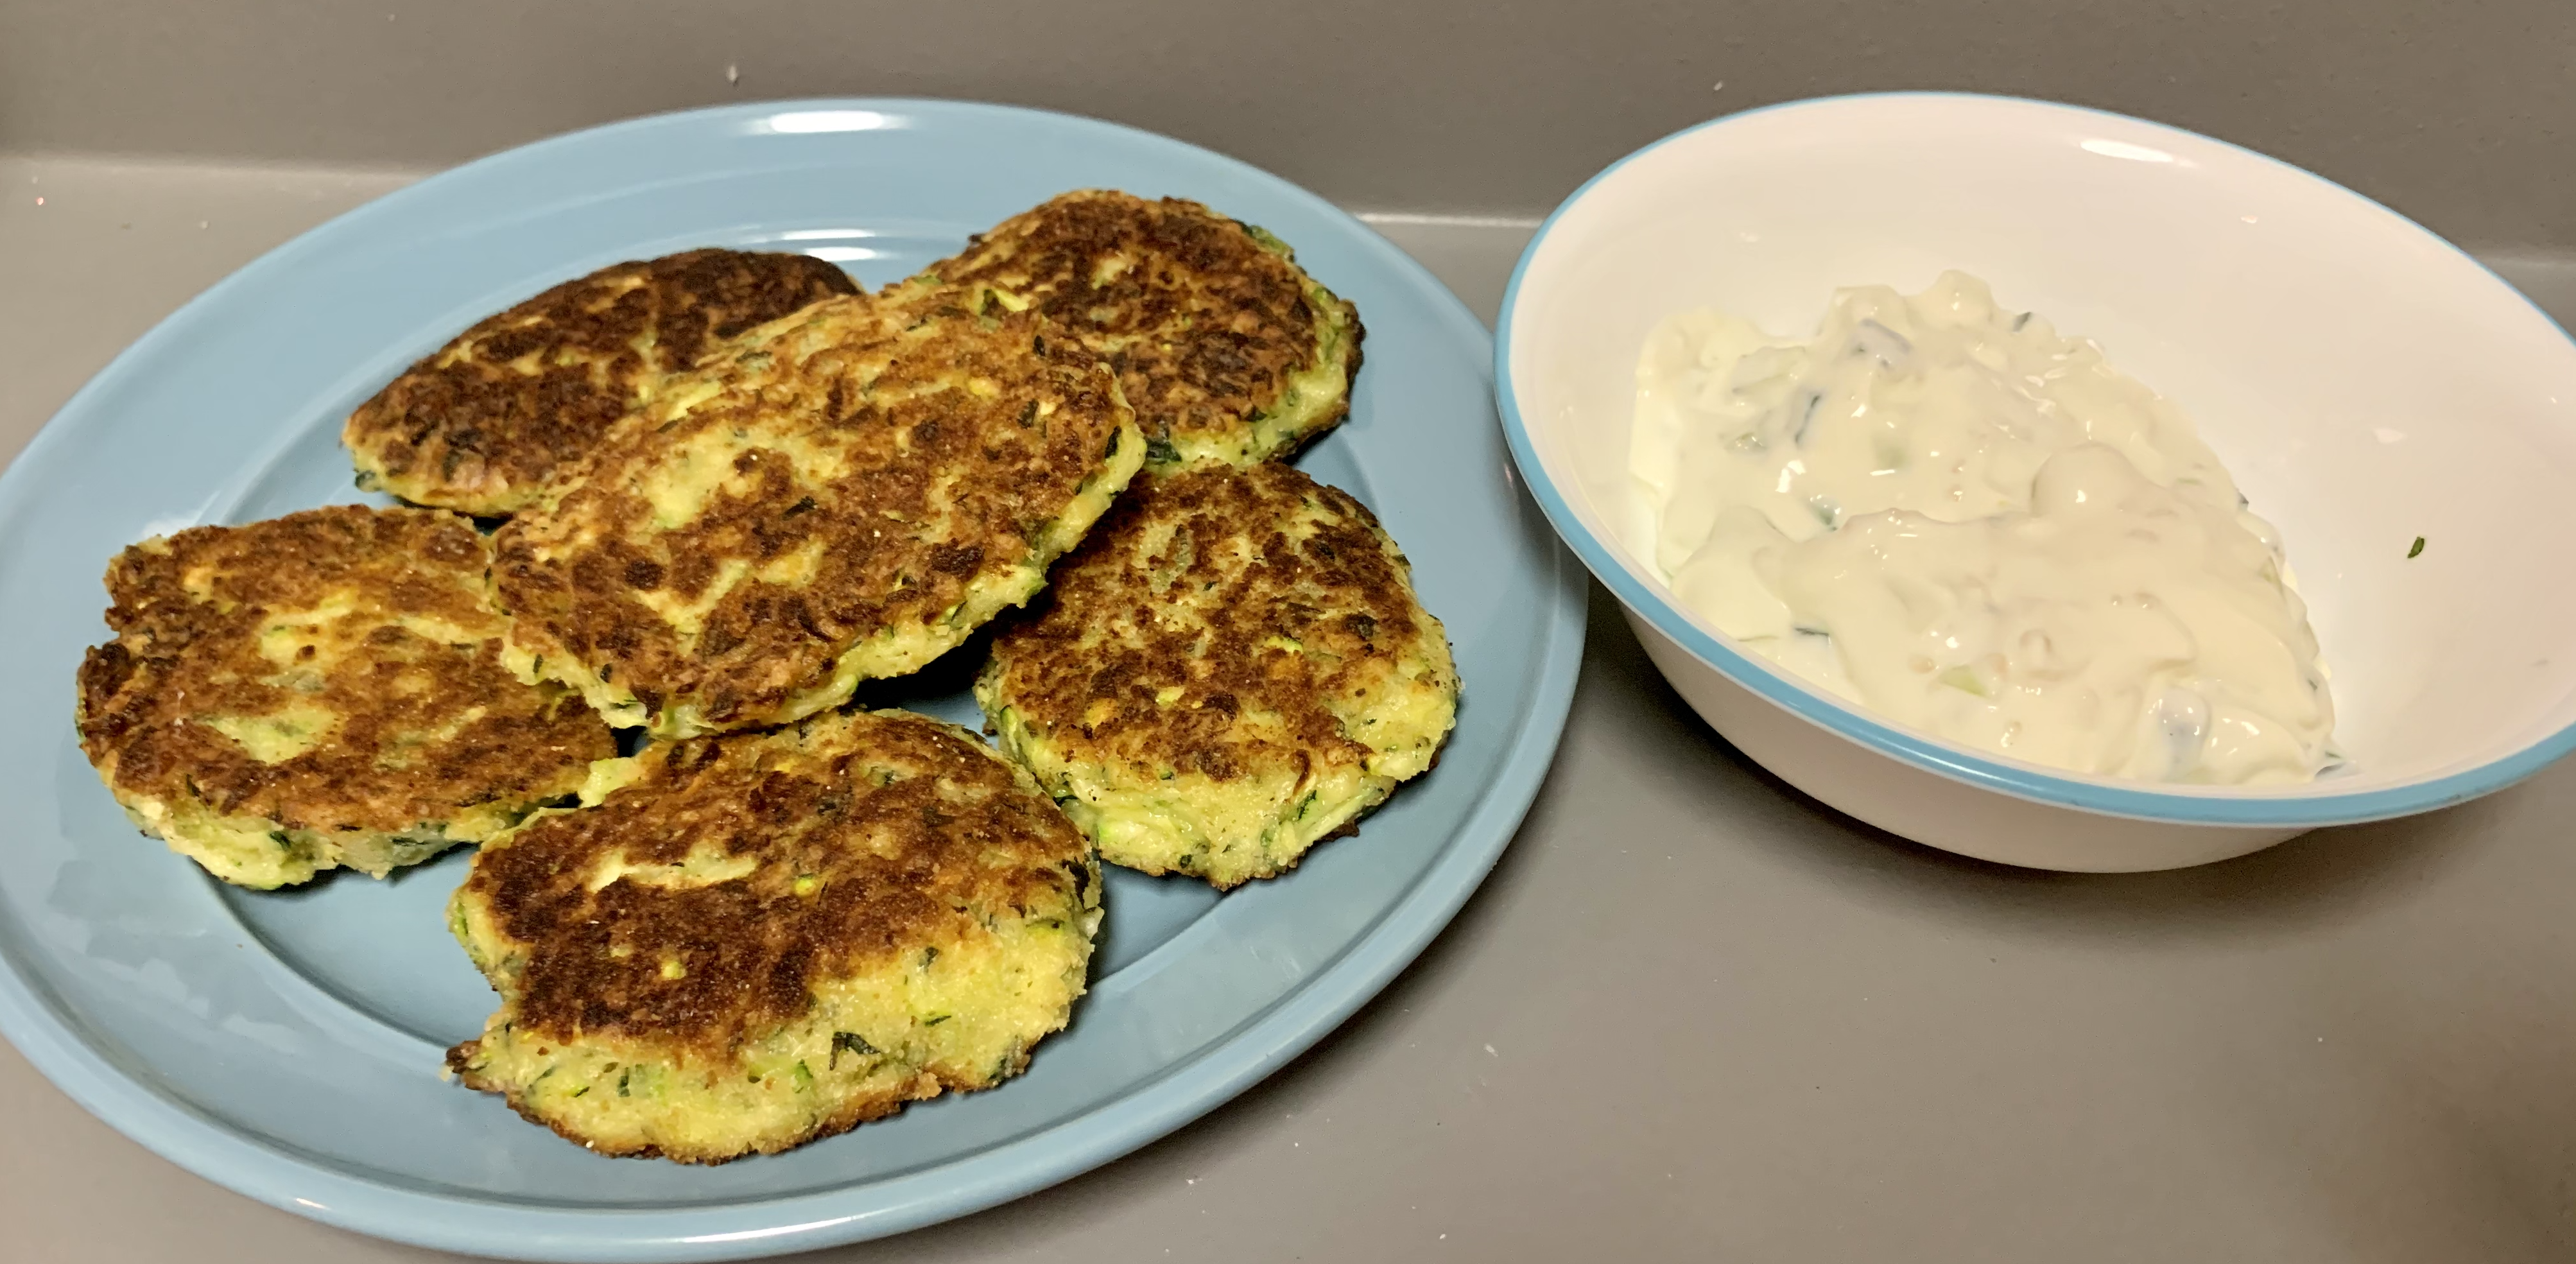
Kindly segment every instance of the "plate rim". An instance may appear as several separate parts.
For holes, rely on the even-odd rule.
[[[1498,770],[1451,831],[1452,840],[1374,927],[1265,1011],[1144,1084],[1052,1127],[898,1177],[777,1198],[747,1198],[668,1211],[597,1211],[515,1205],[392,1185],[362,1177],[218,1122],[143,1082],[90,1044],[76,1010],[0,952],[0,1032],[55,1086],[92,1115],[166,1160],[235,1193],[339,1228],[418,1246],[507,1258],[577,1261],[688,1261],[747,1258],[840,1245],[902,1232],[990,1208],[1094,1169],[1166,1136],[1263,1080],[1337,1028],[1413,962],[1473,894],[1515,836],[1550,768],[1570,709],[1585,640],[1587,573],[1529,501],[1529,489],[1507,456],[1500,472],[1521,500],[1541,591],[1539,670],[1509,731]],[[1255,179],[1341,223],[1400,283],[1432,293],[1438,321],[1490,347],[1492,335],[1444,283],[1363,220],[1288,179],[1184,140],[1090,116],[986,101],[929,97],[804,97],[737,103],[639,116],[542,138],[434,173],[295,234],[192,297],[119,352],[53,413],[0,476],[0,516],[26,482],[45,476],[72,432],[54,422],[78,413],[253,280],[407,205],[411,199],[621,132],[698,126],[799,110],[868,110],[1008,125],[1072,125]],[[880,1191],[865,1209],[845,1210],[857,1188]],[[1474,355],[1490,393],[1493,360]]]

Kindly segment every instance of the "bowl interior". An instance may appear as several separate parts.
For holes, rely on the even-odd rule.
[[[1525,259],[1505,321],[1507,396],[1564,528],[1595,567],[1623,567],[1647,592],[1642,613],[1668,631],[1726,639],[1678,606],[1643,558],[1645,520],[1625,474],[1636,359],[1647,332],[1668,314],[1703,305],[1748,315],[1778,334],[1810,332],[1835,287],[1882,282],[1913,293],[1953,266],[1989,280],[2001,302],[2045,314],[2065,333],[2094,337],[2118,367],[2180,403],[2284,539],[2330,666],[2349,771],[2306,788],[2208,793],[2268,796],[2337,795],[2431,782],[2536,749],[2576,721],[2576,596],[2562,580],[2576,565],[2576,344],[2518,294],[2453,247],[2386,209],[2303,171],[2195,134],[2077,108],[1962,95],[1837,98],[1748,113],[1677,135],[1608,171],[1557,213]],[[1809,689],[1809,714],[1849,710]]]

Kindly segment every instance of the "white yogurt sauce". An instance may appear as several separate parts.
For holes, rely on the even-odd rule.
[[[1742,319],[1702,310],[1667,319],[1642,353],[1630,466],[1655,523],[1652,558],[1683,602],[1748,647],[1862,707],[1955,742],[2081,773],[2234,786],[2307,781],[2328,764],[2333,708],[2315,638],[2272,527],[2247,512],[2232,479],[2175,405],[2110,367],[2090,340],[2063,338],[2039,317],[1998,310],[1985,283],[1952,271],[1918,297],[1875,286],[1841,291],[1812,340],[1777,339]]]

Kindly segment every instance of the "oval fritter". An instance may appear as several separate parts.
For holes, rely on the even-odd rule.
[[[998,633],[975,693],[1004,750],[1030,768],[1111,862],[1158,874],[1178,870],[1225,888],[1290,869],[1318,839],[1356,831],[1356,820],[1403,780],[1427,770],[1455,719],[1459,683],[1443,628],[1416,600],[1406,560],[1366,508],[1346,494],[1279,463],[1236,468],[1215,464],[1141,478],[1081,548],[1059,565],[1042,605]]]
[[[858,292],[848,275],[829,262],[802,255],[702,249],[646,261],[623,262],[553,288],[478,323],[400,376],[349,416],[342,433],[359,470],[359,486],[387,491],[407,501],[484,516],[507,515],[529,504],[552,471],[580,457],[624,414],[650,397],[661,376],[689,366],[721,342],[824,298]]]
[[[923,278],[951,284],[987,284],[1026,295],[1114,364],[1157,465],[1211,459],[1243,463],[1284,456],[1344,419],[1364,333],[1355,309],[1303,272],[1285,242],[1181,198],[1151,201],[1120,192],[1091,190],[1064,194],[980,234],[961,255],[931,266]]]
[[[525,685],[498,661],[506,622],[488,606],[489,547],[466,519],[441,511],[340,506],[237,527],[199,527],[127,548],[109,567],[107,620],[118,639],[89,650],[79,674],[77,725],[84,751],[134,821],[224,880],[261,889],[305,881],[322,869],[348,866],[378,877],[458,843],[478,841],[582,786],[592,761],[616,754],[609,728],[569,690]]]
[[[451,903],[451,927],[503,999],[480,1038],[455,1047],[448,1062],[469,1087],[504,1094],[520,1114],[603,1153],[707,1162],[788,1149],[941,1093],[986,1088],[1024,1069],[1033,1044],[1063,1026],[1082,991],[1099,913],[1097,869],[1085,840],[1026,775],[963,730],[909,712],[827,713],[783,730],[653,745],[623,768],[605,764],[589,809],[547,813],[485,845]]]
[[[1041,587],[1048,564],[1081,538],[1142,463],[1142,439],[1107,367],[1033,311],[1013,312],[983,290],[830,300],[751,334],[665,387],[662,396],[611,434],[576,473],[498,533],[498,589],[516,618],[511,660],[527,675],[572,682],[618,724],[645,724],[660,738],[782,723],[846,701],[858,681],[914,671]]]

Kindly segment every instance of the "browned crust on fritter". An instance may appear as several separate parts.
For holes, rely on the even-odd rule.
[[[927,268],[927,273],[949,283],[983,283],[1021,293],[1111,361],[1147,439],[1245,428],[1255,410],[1275,410],[1290,375],[1313,363],[1319,334],[1305,274],[1293,261],[1265,248],[1239,223],[1197,202],[1174,198],[1149,200],[1113,190],[1068,192],[979,234],[960,255]],[[1354,308],[1344,302],[1350,345],[1349,373],[1356,377],[1363,331]],[[1308,443],[1347,416],[1347,391],[1339,414],[1300,438]],[[1098,274],[1113,261],[1126,265],[1104,281]]]
[[[550,473],[580,456],[664,374],[687,367],[721,342],[826,297],[858,292],[840,267],[805,255],[701,249],[652,260],[619,263],[549,290],[478,323],[401,375],[349,417],[342,436],[361,461],[407,499],[484,515],[513,512],[531,500]]]
[[[805,1014],[814,984],[981,933],[983,915],[1045,904],[1077,906],[1090,876],[1087,840],[1018,769],[950,726],[908,712],[829,713],[776,732],[704,738],[647,748],[644,776],[591,809],[543,817],[478,853],[462,894],[482,903],[503,936],[526,953],[522,969],[500,980],[507,1014],[519,1029],[559,1039],[618,1037],[722,1064],[742,1045]],[[603,861],[621,852],[627,865],[675,864],[696,847],[759,861],[751,875],[709,885],[666,889],[623,879],[592,891],[587,882]],[[663,977],[662,961],[683,962],[683,978]],[[820,883],[809,896],[793,890],[800,875]]]
[[[610,732],[575,694],[523,685],[497,662],[505,623],[484,601],[489,549],[468,521],[443,511],[340,506],[238,527],[202,527],[124,550],[105,578],[113,603],[105,616],[118,639],[90,649],[80,671],[77,724],[83,749],[114,787],[171,801],[198,799],[220,813],[264,818],[295,829],[401,831],[495,800],[532,800],[567,793],[581,783],[590,761],[615,754]],[[307,610],[340,588],[356,588],[377,603],[348,617],[373,623],[364,650],[322,672],[275,664],[260,655],[261,629],[273,613]],[[203,721],[216,716],[270,714],[293,704],[317,705],[340,718],[329,740],[277,764],[263,763]],[[407,767],[382,767],[398,736],[443,728],[477,706],[488,710],[447,740],[414,749]],[[438,620],[480,638],[464,645],[435,642],[395,623],[403,615]]]
[[[999,673],[999,697],[1045,726],[1068,757],[1126,766],[1143,781],[1165,768],[1229,781],[1253,768],[1365,762],[1371,750],[1346,735],[1330,701],[1359,699],[1394,684],[1399,653],[1426,633],[1403,558],[1365,505],[1285,464],[1265,463],[1241,468],[1205,464],[1162,475],[1142,475],[1083,544],[1057,565],[1048,595],[996,636],[990,670]],[[1328,510],[1322,527],[1300,541],[1281,526],[1309,500]],[[1247,713],[1276,713],[1285,744],[1240,719]],[[1147,554],[1146,543],[1164,526],[1174,530],[1166,546]],[[1177,701],[1159,704],[1158,691],[1179,686]],[[1276,646],[1273,637],[1299,642],[1303,653]]]
[[[731,727],[831,678],[838,655],[879,630],[939,621],[974,585],[994,583],[1028,562],[1043,535],[1098,470],[1131,415],[1099,360],[1035,312],[976,315],[964,293],[937,291],[895,301],[863,297],[830,300],[743,343],[761,350],[701,365],[726,391],[672,421],[649,409],[597,450],[557,505],[510,522],[497,536],[499,593],[517,617],[521,645],[610,671],[652,712],[674,697],[695,698],[712,727]],[[800,477],[775,448],[756,447],[734,460],[736,480],[683,527],[660,529],[638,484],[669,453],[695,436],[742,426],[836,451],[848,472],[827,484]],[[720,597],[691,644],[637,595],[655,591],[696,602],[727,560],[760,563],[819,545],[815,574],[793,585],[748,578]],[[991,383],[990,395],[930,386],[961,375]]]

